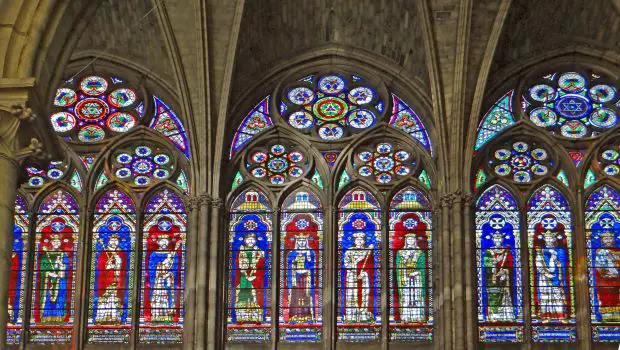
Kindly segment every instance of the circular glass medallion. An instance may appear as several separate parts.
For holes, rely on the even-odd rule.
[[[80,89],[86,94],[92,96],[100,95],[106,91],[108,87],[108,82],[104,78],[97,76],[88,76],[83,79],[80,84]]]
[[[305,129],[310,127],[314,125],[315,121],[313,115],[306,111],[298,111],[291,114],[288,119],[288,124],[297,129]]]
[[[313,111],[316,116],[320,119],[327,121],[333,121],[338,120],[345,116],[348,110],[348,106],[345,101],[337,97],[324,97],[316,102],[313,107]]]
[[[130,154],[126,153],[121,153],[117,155],[116,160],[118,163],[123,164],[128,164],[132,161],[132,157]]]
[[[370,88],[366,87],[356,87],[349,92],[348,97],[349,101],[354,104],[359,105],[367,104],[371,102],[374,97],[374,93]]]
[[[103,129],[97,125],[89,125],[82,128],[78,133],[78,139],[83,142],[90,143],[100,141],[104,139],[105,133]]]
[[[531,182],[531,176],[529,172],[525,171],[516,171],[514,175],[514,181],[518,183],[527,183]]]
[[[32,176],[28,181],[28,185],[32,187],[39,187],[43,185],[44,184],[44,180],[43,177],[37,176]]]
[[[310,89],[305,87],[297,87],[290,90],[288,94],[288,97],[291,102],[298,105],[305,105],[310,103],[314,100],[315,96],[314,92]]]
[[[146,176],[138,176],[134,179],[134,183],[139,186],[144,187],[144,186],[148,186],[150,182],[150,178]]]
[[[80,118],[88,120],[96,120],[101,118],[107,115],[109,109],[107,104],[103,101],[99,99],[95,98],[87,98],[77,103],[75,107],[75,112]]]
[[[382,154],[386,154],[392,151],[392,145],[388,143],[379,143],[376,148],[377,152]]]
[[[56,95],[54,99],[54,105],[57,106],[62,107],[66,107],[70,106],[74,103],[75,103],[77,99],[77,95],[74,90],[67,88],[60,88],[56,90]]]
[[[580,74],[573,72],[569,72],[561,75],[558,81],[559,87],[566,91],[571,92],[577,92],[582,90],[585,86],[585,80]]]
[[[131,170],[127,168],[120,168],[115,173],[117,177],[123,179],[128,178],[131,174]]]
[[[389,183],[391,181],[392,177],[391,175],[385,173],[381,173],[383,174],[379,174],[376,178],[376,181],[383,184]]]
[[[135,172],[139,174],[146,174],[150,173],[153,169],[153,164],[147,159],[139,159],[133,163],[132,167]]]
[[[600,128],[609,128],[614,126],[617,122],[617,118],[615,112],[610,109],[605,108],[601,108],[596,110],[591,114],[590,119],[590,123],[594,126]]]
[[[127,107],[133,104],[136,100],[136,94],[132,89],[122,88],[112,91],[108,97],[108,102],[112,105],[116,107],[121,108]]]
[[[364,129],[374,125],[375,121],[375,117],[369,110],[360,109],[351,112],[348,117],[348,122],[351,127],[358,129]]]
[[[540,84],[532,87],[529,91],[531,97],[535,100],[541,102],[550,102],[556,98],[556,92],[554,88],[548,85],[544,84]]]
[[[389,171],[393,169],[395,164],[393,159],[389,157],[386,156],[382,156],[375,159],[374,164],[373,164],[378,171],[385,172]]]
[[[252,154],[251,158],[254,163],[260,163],[264,162],[267,158],[267,154],[259,151]]]
[[[554,111],[546,107],[540,107],[534,109],[529,113],[530,119],[534,124],[540,127],[549,127],[555,125],[557,120],[557,116]]]
[[[367,151],[363,151],[358,154],[358,156],[360,160],[365,162],[369,161],[372,157],[372,153]]]
[[[559,113],[563,116],[569,119],[578,119],[588,114],[591,107],[587,99],[579,95],[565,95],[559,99],[556,108]]]
[[[289,175],[293,177],[299,177],[303,175],[303,170],[302,168],[297,166],[292,166],[288,171]]]
[[[607,165],[604,169],[605,174],[609,175],[610,176],[614,176],[620,173],[620,168],[616,165]]]
[[[165,179],[169,177],[169,171],[165,169],[156,169],[153,174],[156,178],[161,179]]]
[[[110,130],[120,133],[127,132],[135,126],[136,122],[135,118],[131,114],[122,112],[116,112],[109,116],[106,122],[106,124]]]
[[[499,164],[501,165],[497,165],[494,169],[495,173],[501,176],[505,176],[509,174],[510,174],[511,170],[512,170],[511,167],[505,164]]]
[[[406,161],[410,156],[410,155],[407,151],[401,150],[399,151],[397,151],[394,156],[397,161]]]
[[[616,96],[617,91],[614,87],[607,85],[602,84],[594,86],[590,89],[590,95],[591,99],[595,101],[600,103],[604,103],[612,101]]]
[[[336,140],[341,138],[344,134],[343,128],[336,124],[326,124],[322,126],[321,126],[318,131],[319,137],[325,140],[330,141]]]
[[[170,158],[168,155],[164,154],[159,154],[155,156],[154,157],[153,159],[156,164],[161,165],[165,165],[169,163],[170,159]]]
[[[564,137],[578,139],[576,138],[581,138],[585,136],[587,132],[586,126],[579,121],[572,120],[574,121],[567,121],[561,128],[561,133]]]
[[[51,115],[50,119],[54,130],[59,133],[66,132],[71,130],[75,127],[76,123],[75,117],[71,114],[67,112],[59,112]]]
[[[296,163],[301,162],[304,158],[303,154],[301,152],[297,151],[294,151],[289,153],[288,158],[291,162]]]
[[[541,176],[545,175],[548,171],[547,167],[543,165],[538,164],[534,164],[531,169],[534,174],[540,176]]]
[[[287,161],[283,158],[275,158],[270,160],[267,164],[267,166],[270,171],[278,173],[283,172],[287,169],[288,165],[288,161]]]
[[[545,150],[540,148],[535,148],[531,153],[532,157],[537,160],[545,160],[547,157],[547,153]]]
[[[272,184],[277,185],[282,185],[285,181],[285,180],[284,176],[278,174],[271,176],[269,179]]]
[[[522,153],[526,152],[529,148],[528,144],[524,142],[515,142],[513,145],[513,149],[518,152]]]
[[[139,146],[135,148],[135,153],[140,156],[143,157],[149,156],[152,152],[151,148],[146,146]]]
[[[614,161],[618,159],[620,155],[620,154],[618,151],[611,149],[607,149],[609,150],[605,150],[602,154],[602,158],[609,161]]]
[[[505,160],[509,158],[511,154],[511,153],[509,150],[505,149],[499,149],[495,151],[494,155],[496,159],[501,160]]]
[[[275,155],[283,155],[286,150],[286,149],[283,145],[279,144],[278,144],[271,146],[271,152]]]
[[[367,177],[372,175],[372,168],[368,166],[363,166],[359,168],[358,173],[362,176]]]
[[[400,165],[395,168],[395,173],[400,176],[404,176],[409,174],[410,172],[410,171],[409,167],[401,165]]]
[[[516,168],[521,169],[525,168],[529,166],[531,162],[531,160],[528,156],[524,155],[516,155],[512,160],[512,165]]]
[[[343,91],[345,87],[345,83],[343,79],[339,77],[334,75],[329,75],[331,76],[326,76],[321,78],[318,83],[319,89],[323,92],[327,94],[337,94]]]
[[[265,176],[266,174],[266,169],[262,167],[258,167],[251,170],[251,174],[256,178],[261,178]]]
[[[61,170],[57,169],[50,169],[49,171],[48,169],[47,176],[50,178],[56,180],[60,179],[64,174]]]

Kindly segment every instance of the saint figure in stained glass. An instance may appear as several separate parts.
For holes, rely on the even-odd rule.
[[[366,232],[357,232],[352,234],[354,240],[353,246],[344,251],[345,285],[345,305],[346,309],[344,319],[346,322],[357,323],[369,322],[374,320],[373,309],[373,302],[374,294],[372,288],[372,284],[374,280],[374,259],[373,244],[366,244]],[[365,226],[365,222],[363,218],[354,219],[353,225]]]
[[[599,235],[599,242],[593,242],[599,247],[595,249],[595,261],[596,299],[598,303],[598,309],[602,321],[620,321],[620,248],[618,248],[614,231],[607,230]],[[603,214],[599,221],[607,220],[612,222],[613,218],[609,215]]]
[[[237,322],[241,323],[245,322],[250,323],[259,323],[263,322],[262,307],[264,307],[261,288],[264,280],[265,256],[265,252],[256,245],[257,238],[255,233],[248,233],[243,237],[243,242],[239,248],[237,259],[238,265],[237,276],[235,286],[235,292],[236,298],[235,307],[237,314]]]
[[[294,323],[298,322],[303,323],[313,321],[314,318],[313,313],[314,309],[313,296],[314,287],[313,283],[315,269],[316,255],[314,251],[310,249],[308,234],[301,233],[294,236],[294,249],[287,255],[287,265],[289,269],[289,274],[287,284],[289,291],[289,321]]]
[[[397,285],[399,294],[400,314],[401,321],[406,322],[418,322],[426,319],[426,294],[426,260],[425,252],[421,250],[418,244],[418,236],[412,232],[405,235],[403,247],[396,252]]]

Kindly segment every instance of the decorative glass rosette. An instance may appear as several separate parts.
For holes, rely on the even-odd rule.
[[[539,127],[549,129],[553,134],[571,139],[580,139],[595,136],[617,125],[618,121],[617,113],[620,105],[616,88],[597,75],[590,75],[574,72],[567,72],[559,74],[550,74],[545,76],[539,81],[531,86],[522,94],[522,109],[532,123]]]
[[[138,113],[140,100],[135,90],[127,85],[123,80],[114,77],[108,78],[98,75],[90,75],[81,78],[68,81],[63,87],[57,89],[53,104],[54,110],[50,117],[51,125],[55,132],[69,141],[81,143],[92,143],[102,141],[108,137],[127,132],[137,125],[141,114]]]
[[[174,174],[175,170],[174,158],[170,155],[169,151],[163,148],[151,145],[143,145],[145,144],[124,149],[115,152],[111,160],[112,161],[111,170],[115,177],[134,186],[141,187],[146,187],[155,182],[167,180]]]
[[[25,167],[26,172],[28,179],[25,185],[26,187],[35,188],[39,188],[49,182],[59,180],[63,178],[68,172],[68,165],[61,161],[50,161],[46,169],[42,167],[35,165],[29,165]]]
[[[620,146],[617,142],[616,144],[601,148],[599,156],[599,163],[603,173],[609,176],[620,176]]]
[[[377,91],[362,78],[354,75],[336,74],[311,75],[298,81],[284,89],[280,109],[281,115],[292,128],[326,141],[337,141],[354,133],[366,130],[377,124],[384,110],[384,103],[378,95]]]
[[[274,185],[282,185],[289,181],[302,177],[308,173],[309,161],[306,154],[296,148],[277,143],[267,147],[260,147],[255,149],[249,153],[247,164],[247,170],[250,175],[257,179],[265,179],[270,183]]]
[[[386,184],[396,179],[412,174],[416,164],[415,160],[412,153],[399,146],[384,142],[378,144],[373,148],[368,148],[357,151],[354,157],[354,167],[360,176],[370,178],[381,184]]]
[[[535,180],[544,176],[552,170],[554,163],[546,149],[536,144],[523,141],[519,141],[513,142],[511,141],[497,147],[489,154],[489,160],[488,164],[490,168],[495,174],[512,179],[515,183],[522,184],[528,184]]]

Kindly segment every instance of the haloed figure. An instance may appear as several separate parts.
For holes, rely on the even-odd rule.
[[[311,250],[308,241],[308,236],[305,234],[300,234],[295,237],[295,249],[288,254],[287,260],[289,272],[288,276],[289,292],[289,318],[290,322],[308,322],[313,320],[313,301],[311,296],[312,282],[312,271],[315,261],[314,251]]]
[[[493,243],[493,247],[487,249],[484,254],[484,265],[488,299],[487,316],[489,321],[511,321],[515,319],[511,289],[512,278],[511,274],[513,270],[514,263],[513,256],[509,247],[504,247],[504,238],[501,232],[495,232],[492,237]]]
[[[402,322],[417,322],[425,320],[425,310],[426,302],[425,291],[426,279],[425,272],[426,258],[423,251],[419,249],[417,242],[417,238],[415,234],[406,234],[403,248],[396,253],[397,280],[399,291],[399,298],[401,306],[400,314]]]
[[[366,235],[363,231],[353,234],[354,240],[354,245],[346,251],[344,256],[345,276],[345,306],[346,308],[344,320],[353,323],[362,322],[360,323],[368,322],[373,320],[372,307],[370,303],[371,284],[374,277],[373,271],[374,265],[372,246],[366,248]]]
[[[263,319],[262,311],[264,306],[259,304],[258,291],[261,287],[263,270],[258,267],[264,266],[265,253],[256,246],[256,234],[250,233],[244,237],[244,243],[240,246],[238,256],[238,264],[239,274],[238,283],[236,287],[236,300],[235,305],[237,322],[242,323],[260,323]]]
[[[541,317],[554,319],[567,317],[568,313],[566,309],[567,301],[566,287],[565,283],[566,277],[564,274],[566,258],[567,258],[563,250],[556,246],[556,234],[548,230],[543,233],[544,243],[544,247],[537,250],[535,261],[537,272],[536,280],[537,284],[538,303]]]
[[[596,253],[595,262],[596,269],[595,273],[596,279],[596,287],[600,313],[604,321],[620,321],[620,249],[615,247],[615,238],[613,232],[606,232],[600,235],[601,247],[597,249]]]

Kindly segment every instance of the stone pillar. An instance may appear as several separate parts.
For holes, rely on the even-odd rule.
[[[200,218],[201,208],[203,200],[198,196],[194,196],[189,199],[188,207],[189,211],[189,223],[187,233],[187,250],[186,255],[187,263],[185,301],[185,311],[184,334],[183,349],[192,349],[196,348],[194,343],[196,340],[196,334],[197,294],[197,281],[196,277],[199,264],[197,262],[199,254],[198,250],[200,229]]]
[[[455,192],[453,196],[452,217],[452,241],[450,242],[452,250],[451,255],[454,263],[452,265],[452,299],[453,305],[452,322],[454,327],[452,332],[454,348],[462,348],[464,341],[464,330],[467,324],[459,322],[464,318],[463,278],[466,265],[463,259],[463,247],[462,214],[462,206],[463,198],[461,192]]]
[[[225,301],[222,297],[222,285],[218,284],[219,279],[218,277],[222,270],[222,265],[228,263],[223,259],[224,255],[219,247],[220,243],[219,239],[222,234],[221,230],[223,221],[222,218],[222,200],[215,198],[211,198],[210,204],[211,204],[210,226],[208,237],[208,262],[203,269],[208,270],[208,285],[207,311],[206,315],[207,323],[206,331],[207,349],[220,349],[223,344],[222,334],[223,328],[222,322],[224,317],[222,313],[222,307],[227,307],[222,305]]]
[[[195,262],[195,307],[193,311],[194,325],[194,330],[193,349],[205,349],[207,341],[207,300],[208,288],[207,281],[208,277],[207,273],[208,255],[208,242],[210,229],[209,224],[211,214],[208,205],[211,201],[211,197],[207,194],[202,194],[197,198],[197,202],[200,209],[197,210],[196,217],[197,222],[195,236],[197,240],[195,244],[196,249]]]
[[[477,318],[475,296],[477,292],[476,285],[475,267],[475,230],[472,223],[472,213],[471,211],[474,198],[472,193],[467,193],[463,195],[462,205],[463,207],[463,217],[462,230],[464,238],[464,256],[463,260],[464,272],[465,314],[464,319],[468,321],[465,324],[465,341],[466,349],[474,349],[477,341],[477,326],[476,322]]]
[[[440,294],[442,303],[441,307],[442,325],[442,332],[444,333],[439,336],[441,341],[440,348],[445,349],[452,349],[452,338],[454,331],[454,327],[452,315],[452,303],[451,272],[452,253],[451,234],[452,228],[450,224],[450,220],[453,201],[452,193],[441,197],[441,230],[438,241],[440,242],[441,254],[439,258],[441,269],[441,289]]]

